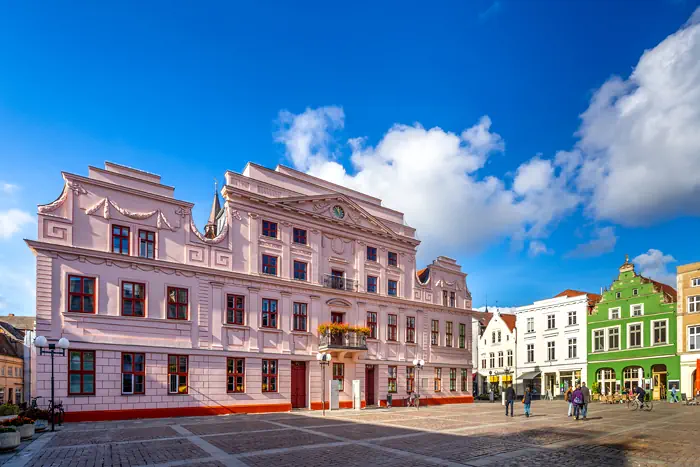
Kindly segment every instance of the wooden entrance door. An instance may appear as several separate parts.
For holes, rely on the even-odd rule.
[[[375,397],[375,366],[366,366],[365,382],[366,382],[365,394],[366,400],[366,406],[372,406],[376,404]]]
[[[306,399],[306,364],[302,361],[292,361],[291,384],[291,398],[292,408],[307,408]]]

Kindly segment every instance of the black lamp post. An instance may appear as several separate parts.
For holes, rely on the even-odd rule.
[[[326,367],[330,364],[331,358],[331,354],[322,353],[318,353],[317,358],[322,368],[322,413],[325,417],[325,391],[326,377],[325,373]]]
[[[51,432],[55,431],[55,405],[56,407],[55,396],[54,369],[54,355],[65,356],[66,352],[70,344],[69,340],[65,338],[60,339],[57,344],[48,342],[45,336],[37,336],[35,339],[35,345],[40,349],[40,355],[51,355],[51,423],[52,421]]]

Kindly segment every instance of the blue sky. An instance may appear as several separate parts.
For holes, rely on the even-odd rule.
[[[569,288],[597,291],[612,281],[627,252],[647,274],[668,282],[676,265],[699,260],[697,245],[689,237],[699,229],[700,163],[700,43],[695,1],[604,2],[476,0],[467,2],[352,2],[343,7],[334,2],[209,3],[205,9],[188,2],[73,2],[63,5],[29,1],[0,4],[0,280],[0,313],[33,314],[33,257],[21,239],[36,237],[35,205],[53,201],[61,191],[60,170],[85,174],[88,167],[109,160],[161,174],[179,198],[197,203],[195,215],[203,223],[215,176],[221,180],[225,169],[240,171],[248,160],[272,167],[281,162],[384,198],[387,206],[407,212],[407,221],[420,229],[422,265],[439,253],[454,257],[463,265],[476,305],[498,302],[502,306],[525,304]]]

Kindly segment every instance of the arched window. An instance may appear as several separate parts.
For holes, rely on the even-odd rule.
[[[614,394],[616,387],[616,374],[614,370],[610,368],[604,368],[598,370],[596,376],[597,381],[600,387],[601,393],[605,395]]]

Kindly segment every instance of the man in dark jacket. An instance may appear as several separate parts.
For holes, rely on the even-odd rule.
[[[515,397],[516,397],[515,392],[512,386],[509,386],[506,391],[506,416],[508,416],[508,409],[510,405],[510,414],[512,418],[513,416],[514,405]]]
[[[585,382],[581,382],[581,391],[583,395],[584,399],[584,403],[582,409],[582,415],[584,420],[588,418],[587,417],[588,406],[591,400],[591,393],[589,388],[587,387]]]

